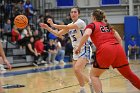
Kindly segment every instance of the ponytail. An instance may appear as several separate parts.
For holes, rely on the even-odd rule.
[[[99,9],[95,9],[97,10],[93,11],[92,16],[95,16],[97,21],[99,22],[103,21],[104,17],[104,12],[101,10]]]
[[[104,15],[104,19],[103,19],[106,25],[109,29],[114,29],[112,28],[114,27],[109,24],[107,19],[106,18],[105,13]]]
[[[109,29],[113,29],[113,28],[108,22],[105,15],[104,11],[103,11],[100,9],[95,9],[97,10],[93,11],[92,16],[95,16],[97,21],[99,22],[104,21],[106,25]]]

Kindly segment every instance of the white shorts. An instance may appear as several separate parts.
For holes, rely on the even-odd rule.
[[[80,57],[85,58],[89,61],[90,61],[92,54],[92,50],[90,46],[91,45],[85,45],[87,46],[83,46],[81,49],[80,53],[79,54],[75,54],[73,50],[73,60],[78,60],[78,58],[82,58]]]

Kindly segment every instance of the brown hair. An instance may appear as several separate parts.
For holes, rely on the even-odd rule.
[[[75,9],[73,8],[77,9],[77,10],[80,15],[80,8],[77,6],[75,6],[70,9]]]
[[[92,16],[95,16],[97,21],[101,22],[102,21],[103,21],[104,16],[104,12],[102,10],[98,9],[96,9],[96,10],[92,12]]]
[[[112,29],[114,27],[112,26],[108,23],[107,19],[104,19],[105,24],[106,22],[107,27]]]
[[[92,12],[92,16],[96,16],[95,17],[98,22],[104,21],[106,24],[108,28],[112,28],[112,27],[108,22],[105,15],[104,11],[100,10],[101,9],[96,9],[96,10]]]

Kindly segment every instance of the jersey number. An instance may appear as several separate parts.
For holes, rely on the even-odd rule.
[[[74,34],[73,36],[72,34],[73,42],[76,41],[77,41],[77,39]]]
[[[100,30],[103,32],[110,32],[110,28],[109,30],[108,26],[100,26]]]

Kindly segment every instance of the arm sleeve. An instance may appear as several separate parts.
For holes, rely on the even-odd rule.
[[[88,25],[87,25],[85,29],[86,31],[87,28],[92,29],[92,34],[95,29],[95,25],[96,24],[92,23]]]

